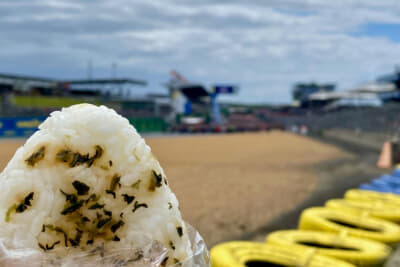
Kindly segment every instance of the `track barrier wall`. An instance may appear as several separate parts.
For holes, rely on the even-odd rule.
[[[36,131],[37,131],[39,126],[46,118],[45,116],[26,116],[22,117],[0,117],[0,138],[25,138],[30,136]],[[161,132],[166,129],[166,125],[165,121],[160,118],[130,118],[129,121],[132,125],[134,125],[138,132],[142,133],[149,132]]]

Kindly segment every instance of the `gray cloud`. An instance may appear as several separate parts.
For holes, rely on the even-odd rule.
[[[371,0],[337,1],[313,0],[304,1],[286,0],[254,1],[247,3],[238,0],[229,2],[213,0],[201,1],[169,1],[163,0],[141,1],[122,0],[106,1],[21,0],[17,1],[0,1],[0,71],[66,78],[85,75],[85,63],[92,58],[97,76],[109,75],[111,62],[117,62],[119,75],[150,79],[150,87],[162,91],[159,85],[167,76],[170,69],[177,69],[189,78],[210,84],[218,82],[231,82],[239,84],[242,89],[237,99],[248,101],[290,101],[290,86],[295,82],[311,80],[324,82],[336,80],[343,89],[391,70],[400,55],[400,44],[383,37],[363,37],[362,30],[366,23],[400,23],[400,7],[396,0],[378,1]]]

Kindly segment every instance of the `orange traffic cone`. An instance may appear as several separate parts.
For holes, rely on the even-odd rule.
[[[377,163],[377,167],[380,168],[391,168],[392,166],[392,149],[391,142],[387,141],[383,144],[381,153],[379,159]]]

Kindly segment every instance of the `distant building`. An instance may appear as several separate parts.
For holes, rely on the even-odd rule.
[[[57,89],[57,81],[52,79],[36,77],[27,76],[23,75],[0,74],[0,89],[1,93],[14,92],[21,94],[35,94],[46,95],[55,94],[55,90]]]
[[[97,96],[110,97],[124,99],[134,98],[138,96],[138,95],[142,96],[142,93],[137,94],[135,89],[139,86],[144,86],[148,84],[144,81],[131,79],[96,79],[78,80],[60,81],[57,85],[62,87],[64,92],[66,92],[70,95],[87,96]]]
[[[319,93],[326,93],[333,92],[335,89],[335,84],[327,84],[307,83],[296,83],[294,87],[292,92],[293,98],[295,101],[299,102],[301,106],[308,106],[309,98],[312,94]]]
[[[127,98],[135,96],[134,87],[148,85],[145,81],[133,79],[98,79],[76,80],[59,80],[21,75],[17,75],[0,73],[0,93],[12,92],[24,95],[60,95],[95,96]]]
[[[100,99],[107,102],[107,105],[122,113],[126,116],[146,118],[151,117],[168,117],[172,110],[171,101],[169,95],[153,94],[147,94],[142,88],[147,85],[147,82],[140,80],[123,78],[103,79],[59,80],[21,75],[5,74],[0,73],[0,112],[2,115],[6,111],[16,114],[25,111],[17,109],[10,100],[13,96],[54,96],[76,98],[89,101],[95,99]],[[41,112],[46,115],[48,110]]]
[[[395,72],[391,74],[384,75],[377,78],[377,82],[380,83],[391,83],[395,85],[398,90],[400,89],[400,66],[396,66]]]

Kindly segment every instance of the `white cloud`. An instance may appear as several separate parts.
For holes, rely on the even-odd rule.
[[[55,75],[62,77],[75,75],[77,71],[84,72],[83,62],[91,58],[100,72],[106,73],[112,62],[118,62],[120,72],[134,76],[144,73],[151,79],[150,84],[157,85],[167,76],[170,69],[177,69],[190,79],[211,84],[215,82],[232,82],[241,85],[241,90],[238,99],[246,101],[289,101],[291,85],[298,81],[338,82],[343,89],[391,70],[400,55],[400,44],[383,37],[365,37],[360,32],[366,23],[400,23],[400,7],[395,0],[380,1],[370,0],[336,1],[314,0],[303,1],[287,0],[255,1],[248,3],[241,1],[226,3],[222,1],[168,1],[164,0],[138,1],[123,0],[86,2],[54,0],[32,1],[9,1],[0,2],[0,31],[1,35],[0,68],[2,72],[23,71],[42,76]]]

